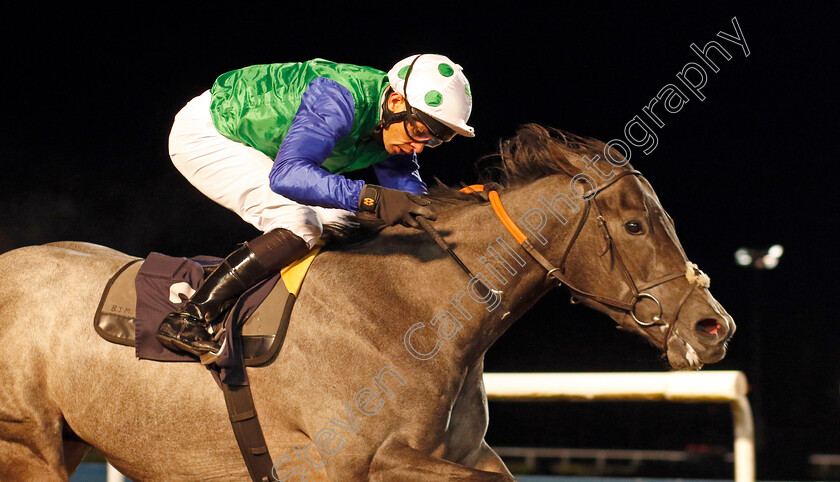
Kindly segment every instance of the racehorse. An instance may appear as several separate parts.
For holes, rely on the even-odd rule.
[[[248,368],[248,376],[278,480],[514,480],[502,461],[484,440],[488,422],[487,401],[482,381],[484,355],[494,342],[541,297],[561,282],[578,302],[609,315],[620,327],[638,334],[664,351],[673,369],[695,369],[721,359],[736,325],[708,290],[708,278],[687,260],[670,219],[647,181],[614,150],[601,142],[530,124],[500,146],[499,185],[460,190],[441,187],[430,193],[437,217],[433,225],[464,269],[422,231],[395,226],[366,241],[326,250],[315,259],[299,294],[282,351],[269,366]],[[7,387],[0,392],[0,480],[67,480],[91,446],[133,480],[247,480],[249,476],[232,433],[221,392],[205,368],[197,363],[162,363],[137,359],[130,348],[109,343],[97,336],[91,322],[105,284],[115,272],[133,258],[109,248],[79,242],[62,242],[13,250],[0,256],[0,366]]]

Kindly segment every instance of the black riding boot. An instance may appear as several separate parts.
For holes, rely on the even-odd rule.
[[[286,229],[275,229],[246,243],[228,256],[205,280],[189,301],[179,310],[168,315],[161,324],[156,336],[162,345],[176,351],[185,351],[201,357],[207,353],[218,355],[220,348],[219,344],[208,331],[208,326],[216,322],[218,317],[236,301],[237,297],[258,283],[304,255],[308,250],[308,245],[299,237]]]

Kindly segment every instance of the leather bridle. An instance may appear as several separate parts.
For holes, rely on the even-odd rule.
[[[556,279],[558,287],[565,284],[573,294],[572,303],[579,302],[580,298],[586,298],[606,306],[622,311],[631,316],[636,323],[644,327],[663,324],[673,330],[673,326],[664,315],[662,306],[658,299],[647,291],[653,288],[684,277],[689,278],[689,286],[680,299],[671,321],[676,321],[687,299],[698,286],[708,289],[708,277],[693,264],[686,261],[687,271],[672,273],[642,284],[636,282],[626,265],[610,232],[598,201],[598,195],[624,177],[630,175],[641,176],[641,172],[634,170],[625,170],[617,174],[600,188],[586,192],[582,197],[586,200],[584,211],[557,267],[547,260],[508,216],[496,191],[489,191],[488,196],[496,214],[508,230],[530,256],[547,271],[547,277]],[[625,281],[632,295],[629,301],[617,299],[587,291],[579,287],[566,276],[566,262],[571,251],[594,209],[598,227],[602,229],[607,246],[603,254],[609,250]],[[659,313],[648,320],[642,320],[636,314],[636,305],[643,299],[648,299],[656,303]]]
[[[661,325],[669,328],[669,335],[685,303],[693,291],[698,288],[708,289],[710,279],[692,263],[686,260],[686,271],[669,274],[645,283],[637,283],[627,267],[610,232],[597,198],[598,194],[617,183],[621,179],[629,175],[641,176],[641,172],[634,170],[627,170],[619,172],[605,184],[594,190],[587,191],[582,197],[586,200],[583,213],[557,267],[546,259],[519,228],[506,212],[497,191],[493,190],[488,191],[487,196],[495,213],[507,230],[530,256],[547,271],[546,277],[555,279],[558,287],[565,284],[572,293],[572,302],[576,303],[585,298],[629,314],[638,325],[645,327]],[[623,277],[632,295],[629,301],[614,298],[587,291],[579,287],[566,276],[566,262],[571,251],[593,211],[597,224],[602,230],[607,246],[602,254],[609,250]],[[684,277],[688,280],[689,286],[682,296],[672,317],[665,317],[661,303],[657,298],[648,291],[656,287]],[[636,313],[636,306],[642,299],[648,299],[656,303],[659,313],[648,320],[641,320]],[[462,191],[471,192],[483,191],[483,185],[466,186]]]

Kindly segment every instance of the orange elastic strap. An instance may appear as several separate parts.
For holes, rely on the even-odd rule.
[[[523,232],[518,228],[512,219],[508,216],[501,203],[500,197],[496,191],[489,191],[488,196],[491,204],[497,216],[506,228],[513,236],[520,245],[528,239]]]
[[[483,192],[484,190],[484,185],[473,184],[475,185],[470,185],[459,190],[463,193],[478,192]]]

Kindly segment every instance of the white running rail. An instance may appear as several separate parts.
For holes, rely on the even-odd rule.
[[[733,418],[734,436],[735,482],[755,482],[754,432],[752,412],[746,396],[747,390],[746,376],[741,371],[698,371],[694,372],[670,372],[648,373],[631,372],[601,373],[484,373],[484,381],[488,399],[494,401],[519,401],[523,402],[546,401],[655,401],[683,402],[726,402],[730,404]]]
[[[125,477],[111,465],[107,463],[106,476],[106,482],[125,482]]]

